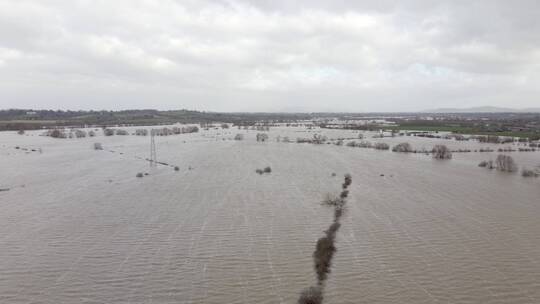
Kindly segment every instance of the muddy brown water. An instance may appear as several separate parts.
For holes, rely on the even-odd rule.
[[[316,280],[311,257],[316,241],[332,221],[332,210],[319,204],[326,192],[338,192],[343,174],[351,173],[353,177],[347,209],[337,236],[337,249],[325,291],[325,303],[540,303],[540,179],[524,179],[520,175],[490,171],[476,166],[487,154],[456,154],[451,161],[436,161],[425,155],[414,155],[347,147],[255,142],[255,131],[247,131],[245,141],[223,140],[239,132],[231,129],[228,133],[193,134],[158,138],[158,159],[181,168],[177,173],[170,167],[149,168],[148,164],[137,157],[147,157],[149,139],[131,136],[107,138],[61,140],[10,133],[0,133],[0,188],[11,189],[0,193],[0,303],[295,303],[301,290],[314,284]],[[516,154],[517,163],[540,164],[540,153]],[[415,144],[430,147],[439,141],[431,139],[413,139]],[[42,153],[28,153],[12,148],[17,146],[42,149]],[[271,166],[272,174],[258,175],[254,169]],[[104,143],[105,151],[93,151],[92,144],[97,141]],[[288,132],[297,134],[288,130],[271,131],[272,136]],[[149,172],[148,176],[136,179],[137,172]]]

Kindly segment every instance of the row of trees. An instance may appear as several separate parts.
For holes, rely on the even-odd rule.
[[[180,134],[193,133],[199,132],[199,128],[196,126],[186,126],[184,127],[176,127],[170,128],[152,129],[151,131],[154,135],[161,136],[176,135]]]
[[[334,219],[332,223],[324,233],[324,236],[318,239],[312,256],[317,280],[317,284],[302,291],[298,300],[298,304],[323,304],[325,283],[331,270],[333,256],[337,250],[335,243],[337,233],[341,226],[341,218],[344,212],[349,192],[348,188],[352,182],[352,178],[350,174],[346,174],[343,181],[341,193],[337,196],[327,195],[323,203],[334,208]]]
[[[493,162],[493,160],[485,161],[480,162],[478,166],[480,167],[484,167],[490,169],[496,169],[500,171],[509,172],[513,172],[517,170],[517,166],[514,160],[511,156],[502,154],[499,154]]]
[[[86,131],[78,129],[70,129],[54,128],[46,131],[44,135],[49,136],[55,138],[83,138],[88,136],[91,137],[97,136],[94,130]],[[152,129],[151,132],[158,136],[164,136],[188,133],[194,133],[199,131],[199,128],[196,126],[188,126],[184,127],[178,127],[168,128]],[[103,128],[103,136],[113,136],[115,135],[122,136],[131,135],[127,130],[123,129]],[[147,136],[149,133],[148,129],[136,129],[133,134],[139,136]],[[19,134],[24,134],[24,130],[23,132],[19,132]]]
[[[156,129],[151,129],[150,132],[157,136],[165,136],[182,134],[187,133],[194,133],[199,131],[199,128],[196,126],[187,126],[185,127],[162,128]],[[129,132],[123,129],[111,129],[107,128],[102,130],[105,136],[122,135],[120,136],[129,135]],[[147,136],[149,133],[148,129],[136,129],[133,134],[137,136]]]
[[[239,125],[237,126],[238,130],[239,130],[243,128],[244,130],[248,130],[265,131],[269,131],[270,129],[270,127],[266,125],[264,126],[251,126],[245,125],[243,126]]]
[[[54,138],[83,138],[89,136],[89,137],[93,137],[96,135],[94,131],[89,131],[87,132],[83,130],[77,129],[60,129],[56,128],[58,129],[51,129],[46,131],[44,135],[47,136]]]
[[[484,167],[490,169],[495,169],[499,171],[508,172],[514,172],[518,170],[518,166],[512,157],[508,155],[499,154],[495,160],[484,161],[480,162],[479,166]],[[540,168],[532,169],[526,168],[522,168],[521,173],[523,177],[536,177],[540,176]]]

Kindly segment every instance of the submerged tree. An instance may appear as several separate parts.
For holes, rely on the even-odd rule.
[[[445,145],[435,145],[432,150],[433,156],[433,158],[438,159],[451,159],[452,157],[452,153],[450,149]]]
[[[103,132],[105,136],[113,136],[115,133],[113,129],[109,129],[105,128],[104,130],[103,128]]]
[[[529,168],[523,168],[522,171],[522,176],[525,177],[538,177],[540,174],[537,170],[527,169]]]
[[[499,154],[496,159],[496,164],[497,170],[502,171],[509,172],[513,172],[517,170],[517,166],[511,156],[502,154]]]
[[[337,250],[335,243],[337,233],[341,225],[340,220],[343,213],[347,198],[349,193],[348,188],[352,182],[352,178],[350,174],[346,174],[342,186],[342,191],[339,197],[327,194],[323,202],[325,204],[334,207],[334,221],[324,233],[326,234],[317,240],[315,251],[313,253],[314,269],[317,276],[317,287],[311,287],[302,291],[298,300],[298,304],[321,304],[323,301],[324,284],[331,269],[333,255]]]
[[[376,143],[373,145],[374,149],[381,150],[389,150],[389,145],[385,143]]]
[[[304,290],[303,290],[298,301],[298,304],[319,304],[323,302],[323,297],[321,287],[310,287]]]
[[[257,133],[256,135],[256,139],[259,143],[260,140],[260,142],[264,142],[268,140],[268,135],[265,133]]]
[[[412,147],[408,142],[403,142],[405,143],[402,143],[395,145],[392,149],[393,152],[397,152],[408,153],[413,152],[413,148]]]

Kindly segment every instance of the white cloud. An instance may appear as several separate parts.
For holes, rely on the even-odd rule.
[[[518,5],[503,1],[480,1],[466,5],[460,2],[404,1],[305,2],[285,3],[225,1],[30,1],[0,0],[0,107],[91,108],[109,107],[112,100],[115,108],[197,108],[209,110],[278,110],[291,107],[317,111],[334,104],[337,110],[416,110],[438,106],[470,105],[535,106],[540,78],[539,4],[534,1],[522,1]]]

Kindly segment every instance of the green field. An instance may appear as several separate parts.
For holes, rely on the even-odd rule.
[[[531,132],[515,132],[511,131],[493,132],[485,131],[469,127],[455,126],[436,126],[414,125],[401,125],[399,126],[385,127],[385,129],[390,130],[398,130],[421,131],[444,132],[449,132],[461,134],[478,135],[490,135],[503,136],[523,138],[537,138],[540,134]]]

